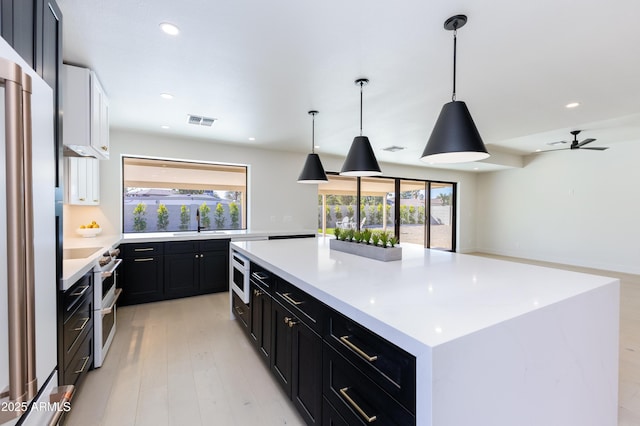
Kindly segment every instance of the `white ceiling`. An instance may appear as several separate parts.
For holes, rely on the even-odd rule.
[[[470,22],[458,32],[457,100],[465,101],[488,148],[524,155],[539,149],[550,149],[548,142],[571,139],[570,130],[583,128],[580,138],[598,138],[592,145],[615,147],[615,142],[640,140],[640,27],[632,20],[640,15],[639,0],[548,0],[526,1],[498,0],[405,0],[394,2],[379,0],[270,1],[248,0],[220,1],[186,0],[57,0],[63,12],[64,61],[95,69],[111,101],[111,126],[272,149],[307,152],[311,149],[311,118],[306,111],[316,108],[316,142],[319,154],[345,155],[354,136],[359,135],[359,90],[353,80],[364,76],[372,82],[364,88],[364,134],[369,136],[379,161],[425,165],[419,159],[442,105],[451,100],[453,35],[442,27],[446,18],[456,14],[467,14]],[[188,113],[218,118],[211,128],[186,124]],[[182,32],[175,38],[160,31],[159,22],[174,22]],[[456,165],[458,169],[495,170],[490,164]],[[394,154],[381,150],[393,144],[407,148]],[[566,109],[563,105],[575,101],[582,103],[577,109]],[[160,93],[173,93],[174,100],[161,100]]]

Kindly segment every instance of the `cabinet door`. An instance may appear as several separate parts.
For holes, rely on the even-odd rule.
[[[151,302],[163,299],[163,278],[162,274],[163,256],[150,256],[131,258],[125,258],[121,267],[123,270],[119,276],[119,285],[123,290],[121,298],[123,305]]]
[[[54,131],[56,163],[56,187],[63,187],[62,146],[62,97],[61,93],[62,51],[62,14],[54,0],[36,0],[36,12],[35,69],[53,90],[54,114]]]
[[[272,300],[272,319],[271,360],[270,364],[272,373],[287,395],[291,398],[291,381],[292,335],[291,328],[289,325],[289,321],[293,320],[293,315],[277,301]]]
[[[26,0],[2,0],[1,5],[2,19],[2,36],[33,69],[34,64],[34,33],[35,11],[35,2]]]
[[[165,255],[164,277],[165,283],[164,288],[166,297],[170,298],[190,296],[197,292],[198,284],[198,268],[200,264],[199,254],[195,253],[185,253],[183,254],[177,254]]]
[[[68,204],[83,205],[98,205],[100,200],[99,195],[99,160],[91,158],[69,157],[67,160],[67,166]]]
[[[201,293],[205,293],[220,292],[228,290],[229,282],[228,278],[229,270],[228,250],[217,250],[215,251],[205,251],[200,254],[200,276],[199,289]]]
[[[74,200],[79,204],[86,204],[90,202],[89,189],[91,186],[87,180],[89,173],[88,173],[90,165],[87,159],[81,158],[70,158],[70,162],[71,161],[77,164],[74,168],[76,170],[76,174],[73,177],[77,182],[78,193],[77,200]]]
[[[108,102],[103,89],[95,73],[92,70],[91,75],[91,136],[90,145],[107,160],[109,158],[108,119]]]
[[[271,296],[252,283],[250,291],[250,307],[251,309],[249,333],[251,339],[265,362],[269,365],[271,349],[271,340],[272,336],[271,329],[272,324],[271,319],[272,300]]]
[[[307,425],[320,424],[322,405],[322,339],[305,324],[294,319],[292,330],[292,400],[298,411],[305,420]]]

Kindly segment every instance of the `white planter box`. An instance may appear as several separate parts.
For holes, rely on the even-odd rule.
[[[384,261],[394,261],[402,259],[402,247],[397,246],[393,247],[388,247],[376,246],[369,244],[350,242],[343,241],[335,239],[331,239],[330,242],[330,249],[344,252],[377,260]]]

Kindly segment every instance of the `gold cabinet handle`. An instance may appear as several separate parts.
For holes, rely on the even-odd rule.
[[[137,252],[153,251],[154,249],[153,247],[149,247],[147,248],[135,248],[134,251]]]
[[[291,319],[292,318],[286,317],[284,317],[284,323],[287,324],[288,324]]]
[[[101,149],[104,151],[108,151],[108,147],[103,145],[102,147],[101,145]]]
[[[242,316],[244,312],[242,309],[241,309],[236,305],[235,304],[234,309],[239,316]]]
[[[77,328],[74,328],[74,331],[82,331],[85,327],[90,319],[89,317],[85,318],[82,318],[83,322],[81,326]]]
[[[79,374],[83,372],[87,364],[90,357],[89,356],[85,356],[84,358],[83,356],[84,361],[80,370],[76,370],[75,373],[75,374]]]
[[[338,390],[343,397],[351,406],[353,408],[361,415],[366,422],[371,423],[377,420],[377,416],[371,416],[367,415],[363,409],[349,396],[347,392],[349,389],[349,387],[345,387]]]
[[[299,323],[297,321],[293,321],[291,318],[288,322],[288,324],[289,328],[293,328],[294,324],[295,325]]]
[[[152,261],[155,259],[153,258],[137,258],[139,259],[134,259],[134,262],[145,262]]]
[[[369,362],[373,362],[377,360],[377,355],[371,356],[355,345],[349,340],[349,336],[341,336],[340,341],[344,343],[347,346],[354,351],[364,359],[368,361]]]
[[[79,198],[79,201],[85,201],[85,198]]]
[[[305,303],[301,301],[297,301],[292,298],[291,297],[291,293],[283,293],[282,295],[284,299],[296,306]]]

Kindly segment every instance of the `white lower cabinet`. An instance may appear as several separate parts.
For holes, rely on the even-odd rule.
[[[65,168],[67,183],[67,187],[65,203],[75,205],[98,205],[100,202],[99,162],[99,160],[93,158],[73,157],[66,157]]]

